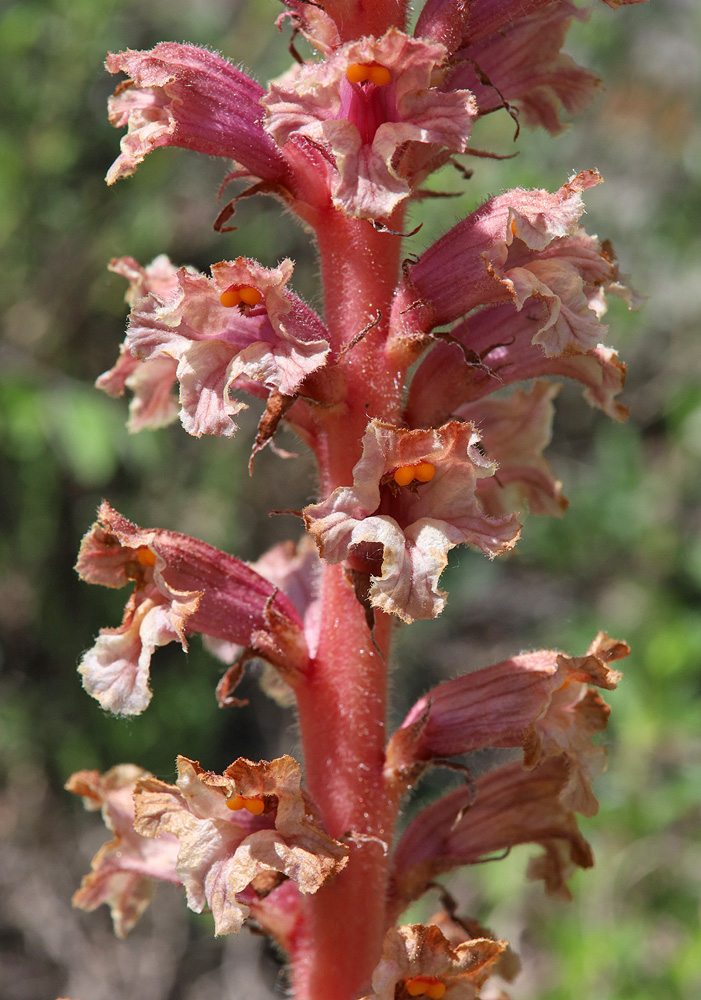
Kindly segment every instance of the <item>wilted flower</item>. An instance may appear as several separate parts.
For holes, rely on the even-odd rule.
[[[203,770],[198,763],[181,756],[177,759],[179,777],[175,786],[151,777],[140,780],[135,793],[136,833],[148,838],[175,837],[179,844],[176,871],[186,890],[190,908],[200,913],[207,905],[213,913],[217,935],[238,931],[250,909],[239,895],[265,873],[275,872],[294,881],[302,893],[315,893],[326,880],[346,866],[348,849],[324,833],[312,806],[301,791],[301,773],[298,765],[290,756],[256,763],[240,758],[219,775]]]

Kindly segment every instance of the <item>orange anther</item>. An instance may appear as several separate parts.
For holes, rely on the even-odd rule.
[[[395,472],[393,477],[398,486],[406,486],[415,480],[423,483],[431,481],[435,474],[435,468],[432,463],[424,461],[410,466],[400,466]]]
[[[238,293],[242,302],[248,306],[253,306],[257,305],[261,302],[263,297],[261,292],[254,287],[249,286],[245,286],[238,289]]]
[[[406,486],[414,480],[415,476],[415,468],[412,466],[402,466],[397,468],[393,477],[398,486]]]
[[[220,296],[220,301],[223,307],[231,308],[240,305],[242,301],[242,298],[238,289],[232,286],[224,291]]]
[[[350,64],[348,67],[346,72],[347,78],[351,83],[361,83],[367,81],[369,78],[369,67],[362,64]]]
[[[156,555],[149,548],[144,546],[137,550],[136,555],[138,562],[145,567],[154,566],[156,562]]]
[[[346,74],[349,81],[356,84],[368,82],[373,84],[379,87],[387,85],[391,79],[391,71],[386,67],[379,64],[370,63],[368,64],[350,64],[347,69]]]
[[[511,230],[513,237],[517,236],[517,227],[515,219],[513,219],[511,223]]]
[[[391,79],[391,73],[387,67],[380,65],[371,65],[368,70],[368,78],[370,82],[379,87],[387,85]]]
[[[414,467],[414,477],[420,482],[429,482],[435,475],[435,468],[433,464],[424,461]]]
[[[433,1000],[441,1000],[445,994],[446,988],[445,983],[436,977],[422,976],[417,976],[405,981],[405,987],[409,996],[427,996]]]
[[[427,986],[426,991],[426,995],[432,1000],[442,1000],[446,991],[446,985],[442,982],[438,981]]]
[[[257,797],[245,797],[237,794],[233,797],[226,800],[226,804],[229,809],[233,811],[238,811],[245,809],[254,815],[259,815],[263,813],[265,809],[265,801]]]
[[[220,296],[220,301],[222,305],[228,308],[239,306],[253,306],[257,305],[262,301],[263,295],[259,290],[251,286],[240,286],[232,285],[223,292]]]

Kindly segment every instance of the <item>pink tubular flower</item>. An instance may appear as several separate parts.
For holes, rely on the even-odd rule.
[[[393,28],[381,38],[367,37],[339,48],[324,61],[294,68],[272,85],[264,103],[268,112],[265,127],[284,152],[291,142],[323,151],[333,205],[354,218],[387,218],[428,174],[446,161],[451,153],[464,151],[476,110],[472,96],[467,90],[440,91],[439,86],[445,74],[447,54],[444,46],[411,38]]]
[[[372,976],[373,993],[361,1000],[394,1000],[417,996],[449,1000],[475,1000],[482,984],[488,977],[495,963],[506,948],[506,942],[485,938],[469,939],[452,947],[436,925],[413,924],[390,928],[384,939],[381,959]]]
[[[181,756],[177,760],[179,778],[174,786],[149,776],[138,783],[135,794],[137,834],[149,838],[175,837],[179,844],[176,871],[186,891],[190,908],[200,913],[207,905],[213,913],[216,934],[237,933],[250,909],[241,896],[249,887],[270,889],[269,872],[293,880],[301,893],[315,893],[325,881],[345,867],[349,850],[324,832],[311,804],[301,791],[301,773],[298,764],[289,756],[257,763],[240,758],[219,775],[203,770],[198,763]]]
[[[195,632],[244,645],[280,669],[290,683],[306,667],[308,656],[301,620],[290,601],[271,584],[244,563],[204,543],[178,533],[156,529],[143,529],[129,522],[104,502],[98,513],[98,520],[83,540],[76,568],[85,581],[118,588],[134,581],[135,586],[118,629],[102,629],[94,647],[85,654],[79,669],[86,689],[106,709],[117,714],[138,714],[146,708],[151,696],[148,684],[150,659],[156,647],[177,639],[186,650],[188,635]]]
[[[589,13],[564,0],[525,4],[520,0],[504,5],[475,0],[470,13],[464,37],[454,56],[455,68],[446,82],[446,86],[468,88],[473,92],[481,115],[502,107],[505,101],[518,112],[519,122],[532,127],[541,126],[554,135],[564,127],[560,119],[561,108],[572,115],[582,112],[595,97],[600,81],[594,73],[579,66],[568,56],[560,53],[572,20],[586,20]],[[501,23],[495,27],[495,12]]]
[[[306,378],[324,365],[329,349],[324,325],[312,309],[286,289],[294,267],[288,259],[271,270],[244,258],[213,264],[211,278],[183,267],[175,273],[175,287],[164,297],[155,288],[133,304],[123,354],[151,364],[158,360],[174,367],[174,374],[180,386],[180,421],[190,434],[234,435],[237,427],[232,418],[247,405],[229,396],[233,385],[256,395],[266,396],[271,390],[293,398]]]
[[[475,0],[469,3],[456,3],[451,0],[427,0],[418,17],[415,36],[444,44],[451,56],[451,72],[444,84],[444,88],[467,87],[475,94],[479,116],[504,106],[524,124],[532,127],[541,126],[554,134],[562,130],[561,108],[570,114],[580,113],[595,96],[600,82],[594,74],[578,65],[560,51],[572,21],[587,19],[588,13],[566,0]],[[614,8],[625,2],[636,3],[644,0],[603,0]]]
[[[527,770],[518,761],[502,766],[477,779],[473,787],[458,788],[424,808],[405,830],[394,852],[390,895],[393,913],[401,913],[409,903],[422,895],[438,875],[520,844],[539,843],[545,848],[548,864],[539,863],[532,872],[533,877],[545,877],[548,893],[569,898],[566,881],[575,866],[586,868],[593,865],[591,849],[578,829],[574,815],[565,800],[570,766],[566,755],[546,758],[536,769]]]
[[[457,544],[470,544],[492,557],[513,547],[521,531],[514,515],[493,519],[484,514],[475,493],[478,480],[494,474],[496,466],[481,455],[478,436],[472,424],[455,422],[431,430],[405,430],[373,419],[364,434],[362,457],[353,469],[353,486],[337,488],[325,501],[306,507],[303,512],[307,528],[317,543],[321,557],[331,564],[347,560],[352,568],[370,575],[369,599],[373,606],[397,615],[405,621],[438,616],[445,603],[445,594],[437,588],[438,579],[447,562],[447,554]]]
[[[531,342],[540,345],[548,357],[591,351],[606,332],[599,319],[605,311],[604,291],[627,296],[620,284],[611,251],[577,225],[584,208],[580,192],[602,181],[597,171],[583,171],[556,192],[513,190],[490,200],[424,252],[400,285],[393,308],[392,332],[399,344],[419,337],[440,325],[452,322],[481,306],[511,301],[519,311],[533,301],[546,305],[546,316],[533,327]]]
[[[590,786],[594,777],[604,769],[605,749],[591,744],[592,736],[606,727],[609,709],[589,685],[613,690],[622,675],[607,664],[628,655],[628,647],[599,632],[585,657],[571,658],[551,649],[524,654],[440,684],[418,700],[388,744],[386,772],[390,781],[410,785],[428,762],[464,754],[485,747],[524,747],[524,765],[534,767],[545,757],[566,754],[570,762],[566,801],[569,808],[591,816],[598,808]]]
[[[294,186],[293,171],[260,124],[263,112],[259,101],[265,92],[258,84],[220,56],[206,49],[164,41],[149,51],[130,50],[110,55],[105,64],[110,73],[124,72],[130,78],[119,86],[109,103],[109,118],[114,127],[129,127],[121,142],[121,153],[107,174],[108,184],[131,174],[148,153],[159,146],[175,146],[236,160],[253,176],[285,188]]]
[[[625,369],[614,350],[600,345],[585,353],[547,357],[540,346],[532,343],[533,334],[538,324],[546,321],[547,308],[543,302],[532,300],[521,311],[509,304],[487,307],[479,310],[452,330],[448,338],[434,345],[418,367],[411,382],[404,418],[412,426],[440,424],[466,406],[508,384],[541,376],[563,376],[579,382],[584,386],[584,399],[618,421],[627,419],[628,409],[615,399],[624,387]]]
[[[82,797],[86,808],[93,810],[101,809],[106,826],[114,833],[114,838],[100,849],[93,859],[91,873],[84,877],[80,888],[73,897],[73,904],[91,912],[103,903],[109,905],[116,935],[122,939],[133,928],[150,902],[158,881],[180,882],[175,870],[178,847],[176,839],[167,834],[155,841],[142,838],[133,829],[134,813],[133,792],[138,780],[151,776],[136,765],[124,764],[112,768],[102,775],[96,771],[80,771],[71,776],[65,786],[67,790]]]

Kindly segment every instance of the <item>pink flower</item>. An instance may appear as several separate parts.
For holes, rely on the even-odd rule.
[[[437,876],[520,844],[539,843],[545,848],[548,863],[538,862],[532,877],[545,877],[548,893],[568,898],[569,894],[565,883],[575,866],[586,868],[594,864],[590,847],[578,829],[574,815],[565,800],[569,777],[569,762],[565,755],[548,758],[533,770],[525,769],[518,761],[504,765],[477,779],[472,787],[458,788],[425,807],[408,826],[395,849],[390,889],[391,911],[398,914],[426,891]]]
[[[609,710],[591,685],[613,690],[622,676],[608,664],[629,654],[628,647],[599,632],[585,657],[571,658],[551,649],[524,654],[445,682],[432,689],[416,703],[388,744],[386,773],[390,782],[411,785],[428,763],[487,747],[524,747],[524,766],[534,767],[545,757],[566,754],[569,761],[567,786],[562,798],[569,808],[591,816],[598,806],[591,790],[592,780],[604,769],[605,749],[591,744],[592,736],[606,727]]]
[[[180,419],[186,431],[198,437],[205,433],[232,436],[238,428],[232,418],[247,405],[231,398],[231,387],[241,388],[252,394],[267,396],[272,390],[293,398],[307,377],[324,365],[329,349],[324,325],[314,312],[286,288],[294,267],[288,259],[272,270],[244,258],[213,264],[211,278],[187,268],[178,269],[167,295],[155,287],[133,304],[122,355],[150,364],[160,360],[180,384]],[[251,299],[252,305],[241,300],[241,293]]]
[[[412,38],[392,28],[381,38],[366,37],[337,49],[323,61],[295,68],[273,84],[264,102],[267,112],[265,127],[284,152],[293,144],[319,150],[334,206],[355,218],[387,218],[427,175],[447,160],[451,153],[464,151],[476,111],[471,94],[465,90],[440,91],[439,86],[446,72],[447,53],[443,46]]]
[[[67,790],[82,797],[86,808],[92,810],[101,809],[106,826],[114,833],[114,838],[100,848],[93,860],[91,873],[85,876],[73,899],[74,905],[91,912],[103,903],[109,905],[116,935],[122,939],[135,925],[150,902],[158,881],[180,882],[175,870],[178,847],[176,839],[168,833],[155,841],[142,838],[133,829],[134,813],[133,792],[138,780],[151,776],[136,765],[124,764],[112,768],[103,774],[96,771],[81,771],[72,775],[66,784]]]
[[[258,84],[220,56],[206,49],[163,41],[149,51],[129,50],[109,55],[105,65],[110,73],[124,72],[130,78],[119,86],[109,102],[109,118],[114,127],[129,127],[121,142],[121,153],[107,174],[108,184],[131,174],[148,153],[160,146],[175,146],[239,161],[249,174],[282,188],[294,187],[294,174],[289,164],[259,124],[263,114],[260,101],[265,91]]]
[[[506,947],[506,942],[485,938],[468,939],[452,947],[436,925],[413,924],[390,928],[384,939],[381,959],[372,976],[373,993],[361,1000],[393,1000],[416,996],[449,1000],[476,1000],[481,984],[486,980],[499,957]]]
[[[584,208],[580,192],[602,181],[596,171],[586,171],[574,176],[557,193],[516,189],[492,199],[431,246],[419,258],[400,285],[393,308],[392,335],[399,345],[422,336],[436,327],[454,321],[481,306],[511,301],[520,312],[526,304],[541,303],[546,307],[545,316],[535,324],[530,342],[540,345],[548,357],[585,353],[593,349],[606,332],[599,319],[606,309],[604,291],[628,296],[618,281],[617,267],[609,249],[577,225]]]
[[[538,324],[546,321],[547,307],[542,301],[530,300],[527,306],[520,310],[510,304],[485,307],[472,314],[467,320],[452,329],[449,336],[434,345],[418,367],[410,385],[407,403],[403,416],[410,426],[435,425],[443,422],[462,408],[508,384],[541,376],[563,376],[579,382],[584,386],[584,396],[590,404],[599,407],[615,420],[625,420],[629,410],[614,398],[624,389],[625,368],[614,350],[600,345],[585,353],[547,357],[540,346],[532,343],[534,330]]]
[[[86,689],[106,709],[117,714],[139,714],[150,703],[149,676],[150,659],[156,647],[177,640],[187,649],[187,635],[196,632],[244,645],[282,670],[289,682],[306,667],[308,656],[301,619],[288,599],[271,584],[244,563],[204,543],[178,533],[156,529],[143,529],[126,520],[104,501],[98,513],[98,520],[83,540],[76,568],[84,580],[110,587],[121,587],[132,581],[135,585],[118,629],[102,629],[94,647],[85,654],[79,669]]]
[[[257,763],[240,758],[219,775],[203,770],[197,763],[179,755],[177,762],[179,778],[174,786],[149,776],[140,781],[135,791],[136,832],[144,838],[176,837],[179,845],[176,872],[186,890],[189,907],[198,913],[208,906],[214,917],[216,935],[237,932],[251,908],[244,902],[246,889],[259,887],[263,895],[273,884],[266,873],[279,873],[282,879],[292,879],[301,893],[314,893],[347,863],[348,849],[322,831],[313,806],[301,790],[300,766],[289,756]]]
[[[475,493],[479,479],[494,475],[496,466],[481,455],[478,436],[471,424],[455,422],[430,430],[405,430],[373,419],[364,434],[362,457],[353,469],[354,485],[337,488],[325,501],[306,507],[303,512],[308,531],[313,535],[323,559],[333,564],[347,559],[351,567],[370,576],[369,600],[374,607],[396,614],[405,621],[438,616],[445,603],[445,594],[436,586],[451,549],[458,544],[470,544],[492,557],[513,547],[521,531],[514,515],[493,519],[484,514]]]
[[[451,57],[451,73],[443,84],[444,88],[466,87],[475,95],[479,116],[505,106],[520,123],[531,127],[542,126],[552,133],[558,133],[563,126],[560,120],[561,108],[570,114],[579,113],[592,101],[600,82],[594,74],[578,65],[560,51],[572,21],[587,19],[588,13],[566,0],[475,0],[469,3],[456,3],[449,0],[427,0],[418,17],[415,36],[444,44]],[[603,0],[613,7],[644,0]]]
[[[570,114],[579,113],[587,107],[596,95],[600,81],[594,73],[579,66],[561,50],[572,20],[586,20],[589,14],[568,2],[533,3],[525,4],[520,0],[505,4],[494,4],[486,0],[475,0],[471,7],[461,43],[455,54],[455,67],[446,84],[452,87],[466,87],[474,93],[481,116],[503,106],[505,101],[517,112],[519,122],[532,127],[541,126],[554,135],[564,127],[560,119],[561,107]],[[421,19],[416,31],[421,29]]]

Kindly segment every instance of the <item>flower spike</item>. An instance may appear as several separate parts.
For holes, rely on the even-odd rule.
[[[388,682],[395,625],[438,616],[448,601],[440,583],[452,549],[465,544],[492,558],[516,546],[523,511],[559,517],[568,503],[546,458],[560,378],[578,380],[586,400],[621,421],[625,368],[604,341],[607,296],[618,295],[633,309],[639,298],[623,284],[612,247],[583,229],[583,193],[602,181],[595,169],[575,173],[556,191],[518,187],[492,196],[423,250],[402,245],[423,227],[404,217],[412,202],[446,195],[423,184],[445,164],[470,177],[455,157],[510,158],[468,146],[476,119],[496,111],[503,120],[556,133],[592,99],[600,81],[561,52],[570,25],[589,16],[570,0],[421,0],[410,28],[408,0],[283,0],[294,65],[266,89],[211,49],[169,42],[108,55],[107,70],[125,75],[109,102],[110,122],[125,132],[107,182],[131,175],[154,148],[172,145],[230,161],[218,194],[237,184],[213,225],[224,234],[239,202],[264,193],[282,203],[315,237],[322,286],[323,315],[292,293],[292,260],[224,259],[202,272],[160,256],[145,267],[125,256],[110,265],[127,282],[128,326],[117,360],[97,385],[115,397],[131,391],[128,430],[161,427],[178,418],[189,435],[231,438],[250,395],[260,407],[249,465],[266,445],[281,458],[294,458],[273,440],[283,420],[317,463],[306,507],[273,511],[303,518],[303,541],[276,545],[251,565],[181,533],[134,525],[104,501],[81,546],[77,569],[84,581],[131,590],[119,627],[102,629],[79,667],[85,688],[107,711],[132,716],[148,706],[150,658],[157,647],[198,634],[227,667],[215,690],[220,708],[248,705],[236,690],[249,661],[262,660],[262,687],[282,707],[294,707],[305,770],[288,754],[257,762],[241,756],[219,774],[180,754],[172,783],[132,765],[74,774],[66,786],[102,815],[113,837],[98,852],[73,901],[88,911],[107,902],[118,936],[126,934],[143,913],[159,880],[182,886],[191,911],[211,911],[217,936],[250,928],[271,937],[289,960],[289,994],[305,1000],[492,1000],[506,996],[490,976],[512,979],[519,962],[490,930],[467,918],[435,878],[461,867],[498,860],[519,844],[540,846],[527,871],[550,893],[567,899],[569,876],[594,862],[575,815],[593,816],[598,807],[592,785],[607,760],[600,738],[610,713],[601,691],[615,688],[627,646],[600,632],[582,657],[552,649],[527,652],[437,684],[419,698],[388,741]],[[401,800],[427,769],[437,767],[451,770],[461,783],[419,809],[398,834]],[[407,906],[438,889],[442,910],[424,924],[400,924]],[[300,32],[315,50],[310,57],[294,45]],[[611,8],[640,0],[604,0]]]

